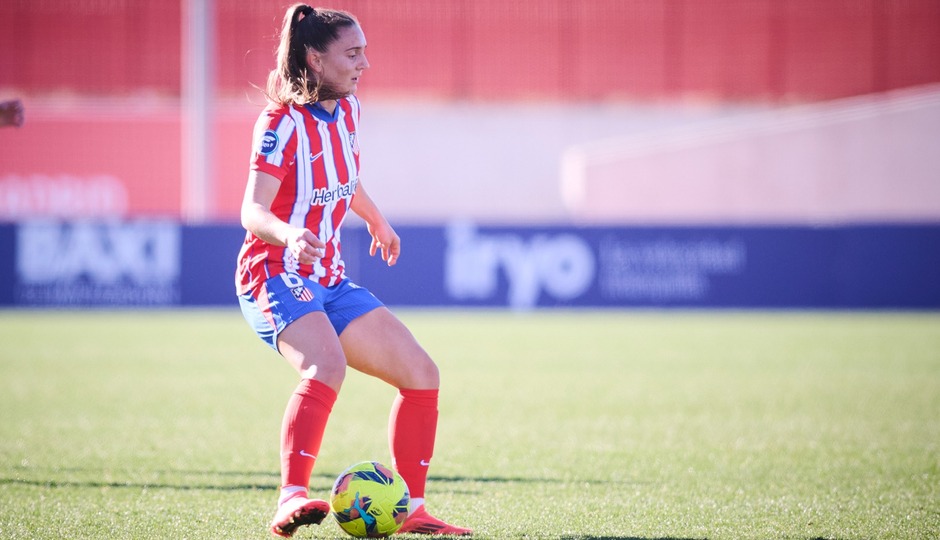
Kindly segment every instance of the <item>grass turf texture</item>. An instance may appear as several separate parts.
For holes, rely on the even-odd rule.
[[[940,528],[940,314],[636,312],[559,312],[515,313],[403,311],[401,316],[443,368],[441,423],[428,492],[430,510],[444,518],[476,529],[478,538],[623,539],[937,539]],[[283,406],[297,381],[287,365],[255,338],[236,311],[0,312],[0,537],[11,539],[74,538],[267,538],[278,482],[277,440]],[[393,390],[351,371],[333,413],[311,486],[313,493],[325,498],[335,476],[351,463],[371,459],[388,462],[385,430]],[[346,538],[330,517],[322,526],[301,529],[296,538]]]

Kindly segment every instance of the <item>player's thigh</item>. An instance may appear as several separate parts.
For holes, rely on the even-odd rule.
[[[306,314],[289,324],[278,336],[278,350],[291,366],[305,378],[314,378],[338,390],[342,383],[345,373],[346,361],[343,349],[333,327],[325,313],[317,311]]]
[[[375,309],[357,318],[350,323],[339,337],[349,366],[359,371],[376,377],[398,388],[419,389],[437,389],[440,383],[438,369],[434,362],[403,323],[384,306]]]

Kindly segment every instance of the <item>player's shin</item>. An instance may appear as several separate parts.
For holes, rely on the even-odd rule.
[[[389,423],[389,442],[394,466],[407,484],[414,504],[423,502],[428,470],[434,448],[438,417],[438,389],[419,390],[409,389],[401,389],[392,406]]]
[[[291,494],[306,496],[310,476],[318,454],[328,419],[337,396],[336,392],[325,384],[313,379],[302,379],[288,402],[283,420],[281,434],[281,466],[282,496]]]

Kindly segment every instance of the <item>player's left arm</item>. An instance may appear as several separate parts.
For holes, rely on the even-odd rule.
[[[350,208],[366,222],[368,231],[372,238],[370,249],[370,256],[374,256],[379,249],[382,258],[390,267],[396,263],[400,254],[400,238],[368,194],[361,181],[359,181]]]

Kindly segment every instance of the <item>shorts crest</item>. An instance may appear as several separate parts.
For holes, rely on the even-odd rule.
[[[297,300],[307,302],[313,300],[314,296],[312,292],[306,287],[302,286],[290,289],[293,295]]]

